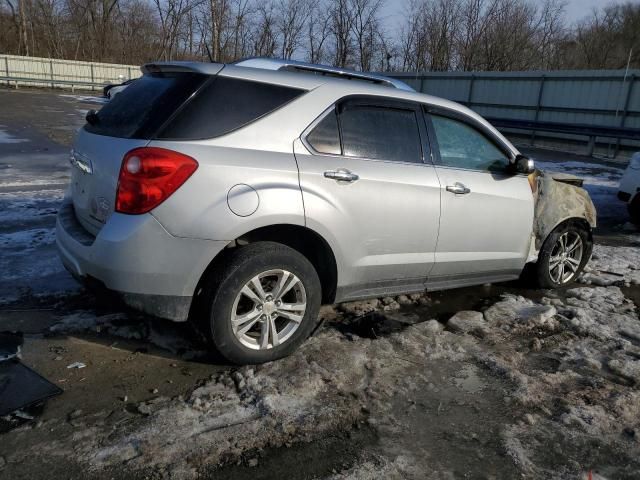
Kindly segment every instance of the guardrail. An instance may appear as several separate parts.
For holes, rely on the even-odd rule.
[[[640,129],[620,127],[613,127],[593,125],[535,121],[531,120],[522,120],[485,117],[495,127],[500,130],[521,130],[537,132],[544,132],[563,133],[588,137],[588,155],[593,155],[595,147],[595,142],[597,137],[606,138],[636,140],[640,140]]]
[[[142,75],[138,66],[117,64],[63,60],[38,57],[27,57],[11,55],[0,55],[0,84],[17,87],[27,85],[54,88],[69,88],[73,91],[76,87],[91,90],[99,89],[109,83],[118,83]]]
[[[529,144],[535,144],[537,137],[544,137],[547,142],[581,142],[583,136],[589,137],[587,151],[592,154],[598,145],[603,146],[602,151],[615,157],[620,147],[638,151],[640,143],[637,137],[624,134],[630,130],[640,129],[640,70],[594,70],[589,71],[461,72],[388,73],[386,75],[402,80],[421,92],[452,100],[467,106],[486,118],[501,119],[503,125],[510,121],[510,129],[523,131],[528,130],[524,135],[529,135]],[[584,133],[586,127],[592,127],[589,133]],[[523,128],[526,121],[530,128]],[[537,124],[542,128],[533,128]]]

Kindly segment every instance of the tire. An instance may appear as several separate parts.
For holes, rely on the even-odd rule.
[[[640,226],[640,192],[628,203],[628,210],[631,220],[631,222],[635,224]]]
[[[535,265],[533,273],[534,279],[538,287],[554,289],[571,285],[579,276],[591,255],[593,245],[588,231],[582,225],[572,222],[568,222],[558,226],[549,235],[545,241],[539,253],[538,260]],[[581,250],[579,259],[575,249],[567,253],[578,238]],[[565,257],[562,257],[562,238],[565,238]],[[567,269],[570,275],[560,269]]]
[[[269,362],[289,355],[309,336],[317,324],[322,295],[319,277],[309,260],[297,251],[279,243],[265,241],[249,244],[232,251],[222,264],[215,269],[208,287],[206,303],[209,311],[203,329],[217,351],[230,362],[243,365]],[[285,294],[280,297],[277,293],[279,282],[284,283]],[[303,314],[298,310],[305,305]],[[248,325],[250,330],[241,333]],[[254,282],[257,277],[260,287]]]

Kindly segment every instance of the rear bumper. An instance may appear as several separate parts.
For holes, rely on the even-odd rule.
[[[169,234],[151,214],[136,215],[113,214],[95,238],[89,235],[76,220],[72,204],[66,199],[57,217],[56,232],[56,242],[62,262],[70,273],[81,281],[97,280],[108,289],[117,292],[129,306],[156,316],[182,322],[187,319],[193,295],[203,273],[213,258],[226,246],[227,242],[175,237]]]

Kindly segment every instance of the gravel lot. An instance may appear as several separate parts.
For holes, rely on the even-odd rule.
[[[82,124],[85,111],[100,104],[100,98],[46,91],[0,89],[0,329],[24,333],[22,361],[65,390],[63,394],[30,413],[32,420],[12,416],[0,419],[0,478],[223,478],[354,478],[579,478],[638,479],[640,470],[640,232],[627,223],[625,206],[615,199],[621,165],[559,152],[527,150],[543,168],[582,176],[599,212],[593,260],[577,285],[561,291],[532,290],[519,282],[323,307],[324,327],[290,358],[258,367],[231,368],[207,351],[187,325],[164,322],[130,312],[82,290],[64,270],[55,253],[54,218],[68,179],[67,153],[74,131]],[[87,364],[80,370],[66,367],[76,361]]]

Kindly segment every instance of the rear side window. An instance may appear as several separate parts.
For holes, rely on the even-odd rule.
[[[339,116],[340,127],[342,135],[343,154],[347,156],[403,162],[409,162],[422,163],[421,141],[415,111],[386,107],[353,105],[343,109]]]
[[[304,90],[284,86],[220,76],[211,79],[194,98],[183,108],[179,112],[166,128],[159,134],[158,138],[165,139],[172,139],[191,140],[217,137],[237,129],[271,112],[303,94]]]
[[[186,99],[209,77],[196,73],[171,72],[147,74],[131,83],[104,106],[100,110],[97,114],[97,121],[93,124],[87,123],[84,128],[88,132],[101,135],[123,138],[130,138],[151,139],[157,131]]]
[[[361,104],[351,104],[347,103],[339,107],[340,112],[337,116],[334,110],[327,114],[306,136],[307,143],[318,153],[403,162],[422,163],[422,153],[421,140],[415,109]]]
[[[340,155],[341,153],[341,149],[338,124],[335,110],[333,110],[328,114],[326,115],[306,137],[307,142],[318,152],[327,154]]]

